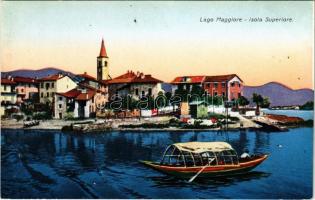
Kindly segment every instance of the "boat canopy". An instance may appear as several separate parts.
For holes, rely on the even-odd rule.
[[[222,165],[238,165],[239,161],[238,162],[238,157],[236,152],[231,145],[225,142],[188,142],[184,143],[175,143],[167,147],[161,160],[160,164],[165,165],[182,167],[181,166],[187,167],[198,166],[203,166],[207,165],[211,166]]]
[[[225,142],[187,142],[183,143],[178,143],[172,144],[181,151],[189,151],[193,153],[200,153],[209,151],[214,152],[220,152],[226,150],[233,150],[232,146],[229,144]]]

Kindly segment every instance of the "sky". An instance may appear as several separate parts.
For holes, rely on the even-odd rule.
[[[0,53],[1,71],[8,71],[18,69],[40,69],[44,67],[55,67],[75,73],[86,73],[96,76],[96,58],[99,54],[102,37],[104,40],[109,60],[109,69],[111,77],[115,77],[124,73],[128,70],[139,71],[149,74],[164,81],[169,82],[177,76],[196,75],[207,75],[238,74],[243,80],[246,85],[260,85],[272,81],[280,82],[294,89],[305,88],[314,88],[313,75],[314,28],[313,13],[314,1],[297,2],[271,1],[260,2],[254,1],[212,2],[149,2],[145,1],[137,2],[72,2],[51,1],[47,2],[18,2],[2,1],[0,12],[0,44],[1,49]],[[228,18],[233,17],[247,19],[251,17],[261,17],[264,21],[265,17],[283,17],[292,18],[293,22],[240,22],[228,23],[214,22],[210,23],[200,22],[200,18],[218,18],[216,17]]]

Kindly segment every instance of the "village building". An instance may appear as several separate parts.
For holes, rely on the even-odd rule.
[[[98,80],[94,77],[91,75],[87,74],[87,72],[82,73],[84,74],[77,74],[77,76],[81,79],[80,84],[85,85],[87,85],[96,89],[100,90],[105,93],[108,93],[107,81],[105,80]]]
[[[69,91],[61,93],[55,93],[54,112],[54,118],[58,119],[62,119],[68,114],[72,115],[72,117],[77,118],[82,118],[95,117],[97,111],[103,109],[107,100],[103,92],[102,91],[89,86],[80,84],[80,85],[73,89]]]
[[[61,93],[69,91],[73,89],[77,86],[77,83],[72,80],[69,76],[61,74],[57,74],[49,76],[39,79],[38,78],[39,86],[39,97],[40,103],[53,103],[55,95],[55,93]]]
[[[212,96],[220,96],[227,97],[227,101],[232,101],[236,100],[241,96],[243,95],[243,82],[241,78],[238,75],[234,74],[229,74],[229,75],[209,76],[207,76],[203,85],[203,87],[210,95],[213,94]]]
[[[13,77],[12,79],[16,84],[15,88],[17,96],[17,98],[16,102],[20,104],[26,101],[34,102],[33,103],[38,101],[38,83],[36,79],[25,77],[20,77],[16,76],[18,77]]]
[[[16,82],[13,81],[11,77],[11,79],[4,78],[6,79],[1,79],[1,103],[10,103],[14,104],[16,103],[16,99],[17,97],[15,88],[16,86]]]
[[[135,73],[132,71],[126,71],[128,72],[115,78],[107,81],[108,82],[109,90],[109,99],[113,101],[113,96],[117,96],[123,97],[129,95],[133,98],[137,100],[142,99],[140,98],[150,96],[152,97],[156,97],[160,91],[161,92],[165,93],[164,92],[161,86],[162,81],[153,77],[149,74],[144,74],[139,72]]]
[[[243,93],[243,82],[241,78],[239,78],[239,76],[235,74],[230,74],[228,75],[208,76],[202,75],[204,76],[183,76],[177,77],[170,83],[174,86],[172,86],[172,93],[174,94],[177,89],[183,89],[189,91],[193,88],[194,85],[197,85],[204,89],[210,96],[220,96],[225,98],[229,101],[233,101],[239,98]]]
[[[5,114],[5,110],[8,106],[15,105],[17,97],[15,88],[16,84],[12,79],[4,78],[5,79],[1,79],[1,103],[0,114],[1,116]]]

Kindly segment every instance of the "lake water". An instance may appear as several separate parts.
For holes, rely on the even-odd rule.
[[[314,111],[312,110],[274,110],[266,109],[262,109],[263,112],[269,114],[288,115],[286,116],[298,117],[303,118],[305,120],[309,120],[314,118]]]
[[[134,132],[115,132],[84,135],[79,135],[54,131],[42,131],[2,130],[1,137],[1,198],[178,198],[295,198],[299,199],[312,198],[313,128],[296,128],[286,132],[276,133],[254,132],[250,131],[236,132],[147,132],[138,133]],[[270,157],[251,172],[247,174],[227,178],[197,179],[192,183],[165,175],[139,164],[138,160],[159,160],[166,146],[175,142],[185,142],[188,141],[227,141],[241,154],[246,147],[253,153],[270,153]]]

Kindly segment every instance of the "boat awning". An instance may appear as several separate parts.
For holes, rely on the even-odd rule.
[[[225,150],[233,150],[232,146],[229,144],[225,142],[187,142],[183,143],[178,143],[172,144],[180,150],[183,151],[187,151],[195,153],[200,153],[208,151],[217,152],[219,152]]]

